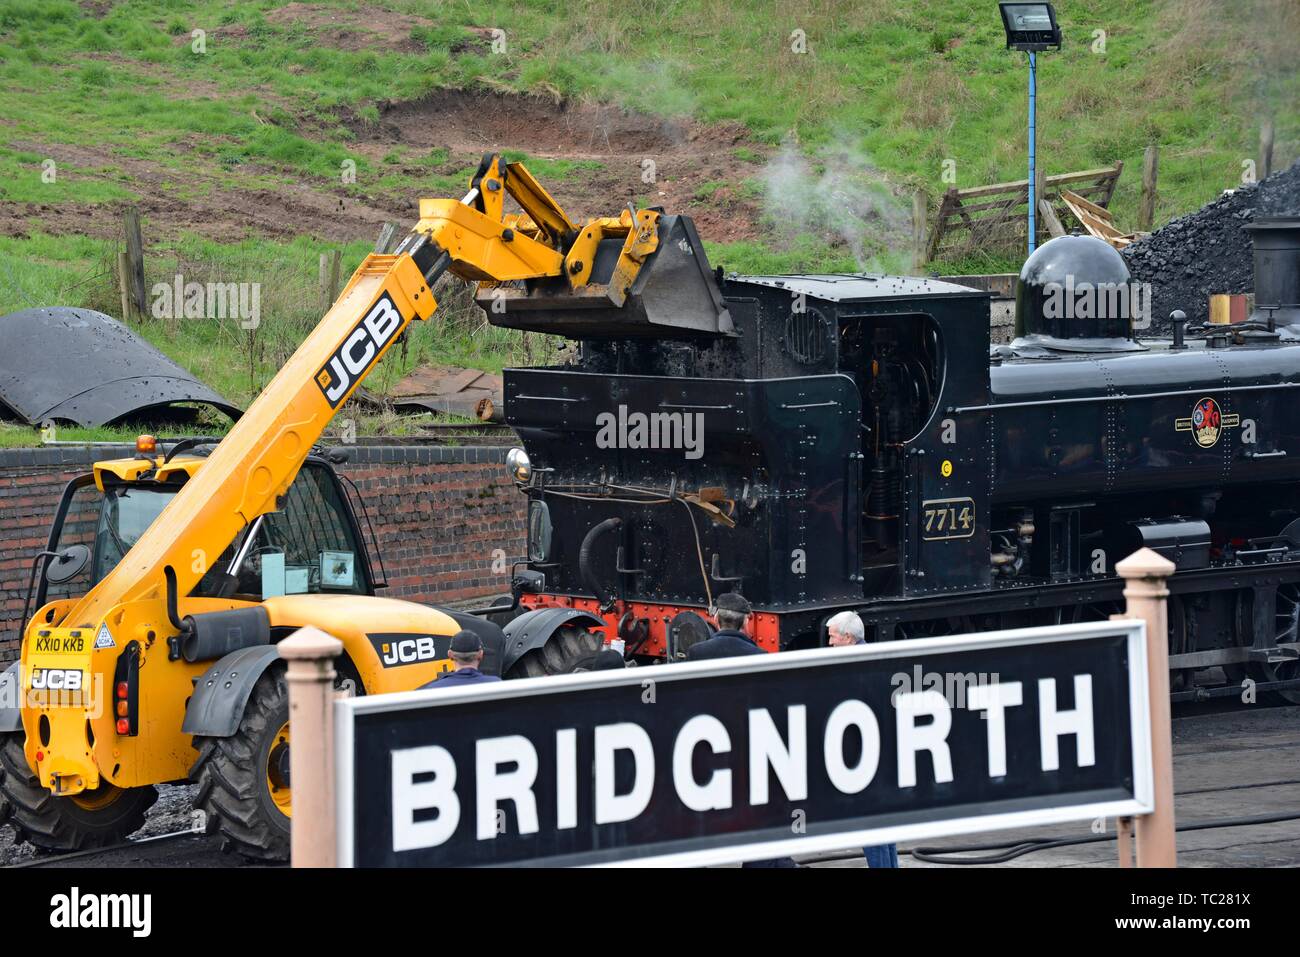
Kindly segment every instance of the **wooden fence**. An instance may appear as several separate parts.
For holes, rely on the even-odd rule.
[[[925,245],[924,263],[938,259],[955,259],[978,252],[1005,251],[1023,252],[1027,237],[1028,179],[965,189],[950,188],[944,195]],[[1060,217],[1066,210],[1061,194],[1064,188],[1104,209],[1108,206],[1123,168],[1123,162],[1116,162],[1114,166],[1042,177],[1037,192],[1039,217],[1037,225],[1040,241],[1060,229]]]

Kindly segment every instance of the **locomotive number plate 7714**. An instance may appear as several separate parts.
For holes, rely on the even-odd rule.
[[[967,538],[973,536],[975,528],[975,504],[970,497],[922,501],[922,538],[928,541]]]

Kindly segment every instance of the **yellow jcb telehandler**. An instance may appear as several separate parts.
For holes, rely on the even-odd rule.
[[[53,523],[47,548],[35,557],[20,659],[4,674],[0,697],[0,805],[21,838],[47,850],[73,850],[116,843],[140,827],[161,783],[198,781],[198,806],[234,849],[253,858],[287,857],[292,800],[287,692],[276,643],[299,627],[313,625],[343,640],[339,682],[356,695],[415,689],[446,671],[449,637],[466,626],[483,636],[489,670],[508,676],[558,670],[600,646],[599,619],[579,610],[543,609],[518,617],[502,630],[486,619],[379,596],[362,529],[328,454],[317,446],[332,417],[414,319],[427,320],[437,307],[431,289],[445,271],[479,284],[479,303],[505,302],[503,326],[521,309],[551,311],[565,332],[619,313],[648,317],[668,307],[683,315],[682,283],[710,284],[694,231],[656,210],[630,210],[577,227],[524,167],[489,154],[475,173],[465,199],[422,199],[418,223],[393,255],[367,255],[330,311],[222,440],[189,440],[164,450],[142,439],[135,457],[100,462],[68,486]],[[716,294],[699,296],[704,324],[725,322]],[[506,213],[507,194],[520,211]]]

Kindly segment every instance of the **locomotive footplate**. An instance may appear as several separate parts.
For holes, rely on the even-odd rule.
[[[933,634],[935,625],[953,631],[1038,624],[1055,612],[1092,611],[1097,618],[1123,610],[1123,581],[1110,578],[1049,583],[999,582],[992,591],[968,595],[929,598],[923,602],[892,601],[869,604],[855,609],[877,640]],[[1300,659],[1300,641],[1277,641],[1274,599],[1279,586],[1300,584],[1300,562],[1272,562],[1261,566],[1231,565],[1180,572],[1167,581],[1171,599],[1171,631],[1178,623],[1172,609],[1180,607],[1176,599],[1215,596],[1242,604],[1247,619],[1238,622],[1230,644],[1190,651],[1172,651],[1169,660],[1171,670],[1191,670],[1256,663],[1281,664]],[[1288,687],[1300,686],[1299,678],[1267,683]],[[1250,642],[1240,640],[1240,636],[1250,634]]]

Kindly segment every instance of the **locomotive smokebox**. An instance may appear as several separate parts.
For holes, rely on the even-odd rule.
[[[1129,351],[1143,348],[1133,338],[1134,319],[1142,307],[1141,297],[1135,292],[1127,266],[1117,250],[1104,241],[1090,236],[1061,236],[1044,243],[1026,261],[1018,278],[1016,300],[1016,336],[1037,345],[1065,351]]]
[[[1255,310],[1250,319],[1285,326],[1300,325],[1300,217],[1293,216],[1258,220],[1245,228],[1251,235],[1254,248],[1254,268]]]

